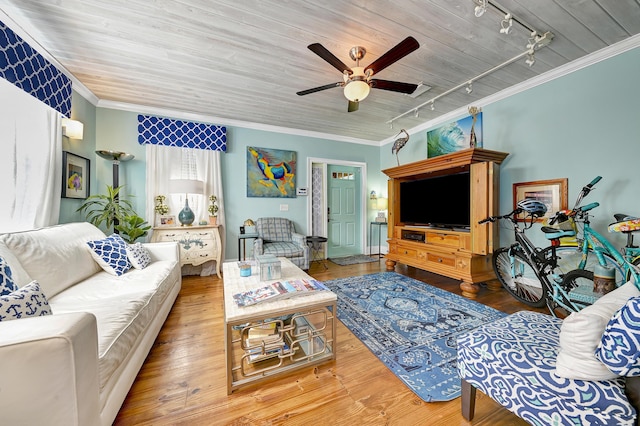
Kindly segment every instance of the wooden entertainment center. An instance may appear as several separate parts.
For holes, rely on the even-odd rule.
[[[499,246],[498,225],[490,223],[479,225],[479,221],[489,216],[498,214],[499,194],[499,165],[509,154],[477,148],[472,148],[383,170],[390,179],[388,183],[389,215],[388,223],[389,251],[386,257],[386,270],[394,271],[397,262],[463,281],[460,285],[463,295],[469,298],[475,298],[479,290],[478,283],[495,279],[491,261],[492,251]],[[400,222],[400,186],[402,182],[470,171],[470,229],[447,229],[424,226],[413,226]],[[429,194],[424,194],[424,208],[429,209]]]

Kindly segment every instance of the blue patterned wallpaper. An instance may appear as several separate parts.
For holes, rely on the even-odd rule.
[[[178,120],[154,116],[138,115],[138,140],[139,144],[152,144],[169,146],[205,149],[226,152],[226,127],[209,124]]]
[[[62,114],[66,117],[70,117],[72,84],[71,80],[35,50],[26,42],[0,21],[0,76]]]

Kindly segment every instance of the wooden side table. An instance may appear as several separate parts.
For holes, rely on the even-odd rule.
[[[154,227],[151,242],[164,242],[169,241],[178,243],[180,248],[180,262],[181,266],[188,264],[197,266],[211,260],[216,260],[216,275],[221,278],[220,272],[222,253],[221,241],[218,226],[216,225],[203,225],[201,226],[169,227],[165,226],[159,227]]]

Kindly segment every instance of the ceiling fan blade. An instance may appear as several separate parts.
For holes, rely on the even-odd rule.
[[[353,72],[350,68],[323,46],[319,43],[314,43],[308,46],[308,48],[315,53],[342,73],[347,72],[350,76]]]
[[[353,112],[358,110],[359,106],[359,102],[355,101],[349,101],[348,104],[348,112]]]
[[[386,90],[408,94],[413,93],[417,89],[418,85],[416,84],[392,81],[376,79],[371,79],[371,87],[378,89]]]
[[[338,83],[333,83],[309,89],[297,92],[296,94],[300,96],[306,95],[312,93],[336,87],[340,87],[344,84],[341,82],[336,82]]]
[[[365,68],[364,72],[371,70],[375,74],[417,49],[419,48],[419,44],[415,38],[409,36]]]

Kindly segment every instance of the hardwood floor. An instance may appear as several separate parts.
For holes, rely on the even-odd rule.
[[[114,424],[121,425],[401,425],[523,425],[527,424],[478,391],[475,419],[470,424],[460,415],[460,398],[447,402],[425,403],[395,377],[341,322],[337,323],[337,360],[293,372],[286,376],[238,390],[231,395],[226,392],[222,281],[216,277],[191,277],[184,277],[182,290],[169,316],[126,399]],[[327,261],[328,270],[315,262],[308,273],[317,279],[325,280],[385,271],[384,258],[377,262],[342,267]],[[491,291],[483,286],[476,300],[505,312],[510,313],[528,308],[511,298],[504,290]],[[457,294],[461,294],[458,281],[405,266],[397,266],[398,272]]]

